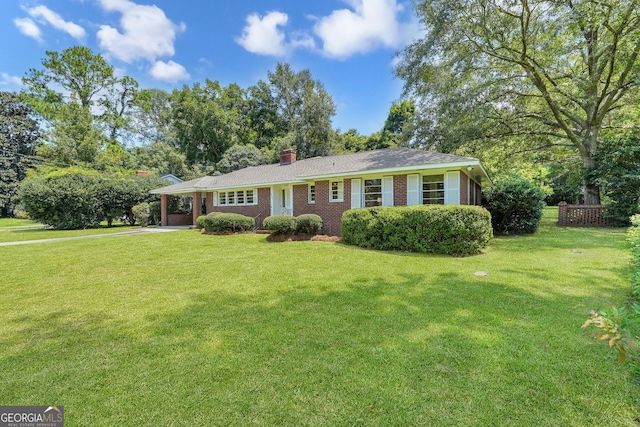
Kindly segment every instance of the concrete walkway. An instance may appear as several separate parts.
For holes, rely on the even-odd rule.
[[[106,234],[100,234],[80,236],[57,238],[34,240],[19,241],[11,242],[1,242],[0,246],[9,246],[31,244],[51,242],[57,242],[73,240],[97,238],[116,236],[156,233],[169,232],[189,229],[191,226],[164,226],[166,227],[142,228],[136,230]]]

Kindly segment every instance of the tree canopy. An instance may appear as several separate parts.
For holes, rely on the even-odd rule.
[[[409,45],[402,52],[397,74],[405,80],[405,92],[417,97],[421,113],[418,137],[425,145],[449,151],[461,145],[481,141],[497,142],[509,137],[531,148],[555,145],[570,145],[578,152],[586,169],[594,168],[603,130],[626,126],[637,103],[637,96],[640,85],[640,4],[635,0],[584,0],[562,1],[526,0],[430,0],[417,2],[416,10],[427,31],[425,36]],[[598,186],[593,180],[585,180],[585,203],[600,202]]]
[[[10,92],[0,92],[0,213],[3,217],[14,208],[18,201],[18,184],[25,178],[27,169],[37,163],[34,158],[40,133],[37,122],[33,118],[33,109],[27,104],[20,101],[17,94]]]

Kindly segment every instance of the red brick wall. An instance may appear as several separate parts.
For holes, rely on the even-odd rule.
[[[394,187],[393,191],[394,197],[394,206],[403,206],[407,204],[407,175],[394,175],[393,178]]]
[[[342,213],[351,208],[351,180],[346,178],[343,182],[343,189],[344,191],[343,202],[329,202],[329,181],[315,181],[316,199],[315,207],[317,215],[320,215],[324,222],[322,233],[332,235],[341,235],[341,223]]]
[[[308,184],[303,184],[301,185],[293,185],[293,211],[295,216],[306,214],[316,214],[316,205],[313,203],[309,203],[308,198]]]

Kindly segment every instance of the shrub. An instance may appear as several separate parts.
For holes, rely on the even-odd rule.
[[[256,219],[239,214],[214,212],[205,216],[204,219],[198,222],[202,216],[198,218],[196,222],[199,227],[201,223],[206,231],[220,233],[240,232],[249,231],[255,229],[255,220]]]
[[[115,218],[124,217],[132,226],[135,221],[132,209],[136,204],[157,200],[158,196],[149,194],[150,190],[166,184],[166,182],[155,177],[145,177],[113,175],[73,168],[51,170],[45,175],[33,177],[21,182],[20,195],[25,210],[32,219],[60,229],[72,229],[98,227],[101,220],[106,219],[109,226]]]
[[[149,202],[150,222],[151,224],[160,225],[161,219],[161,202],[157,201]]]
[[[457,255],[469,255],[479,253],[488,243],[492,236],[491,217],[487,210],[478,206],[428,205],[418,206],[382,207],[353,209],[345,212],[342,217],[342,238],[345,243],[373,249],[390,250]]]
[[[263,226],[264,229],[272,231],[277,234],[291,233],[295,231],[296,227],[296,219],[294,216],[285,214],[279,214],[270,216],[264,219]]]
[[[314,234],[318,232],[322,228],[323,224],[323,220],[319,215],[313,214],[304,214],[297,217],[296,216],[295,233]]]
[[[140,224],[141,227],[145,227],[149,224],[150,214],[150,209],[148,203],[141,203],[132,207],[132,211],[136,221]]]
[[[200,215],[202,216],[198,216],[196,220],[196,224],[199,230],[200,229],[206,228],[206,215]]]
[[[537,231],[544,206],[545,192],[524,178],[512,177],[500,181],[484,192],[484,200],[483,204],[491,214],[493,230],[497,234],[524,234],[533,233]]]

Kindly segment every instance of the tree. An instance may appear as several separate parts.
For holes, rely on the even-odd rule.
[[[382,144],[384,148],[408,145],[412,137],[412,122],[416,109],[415,101],[412,99],[405,99],[397,103],[393,103],[390,109],[389,113],[382,130],[381,135]]]
[[[56,118],[52,120],[53,127],[48,134],[49,144],[40,151],[41,154],[60,166],[80,165],[85,166],[93,165],[96,155],[105,145],[105,138],[102,127],[97,126],[88,108],[72,101],[61,106],[58,111]]]
[[[46,51],[47,58],[42,61],[44,70],[30,69],[22,81],[27,87],[26,94],[30,100],[34,101],[35,109],[46,118],[50,118],[53,112],[63,103],[64,97],[61,93],[56,92],[56,88],[68,94],[68,97],[77,100],[82,107],[89,108],[96,104],[96,96],[102,91],[112,87],[116,81],[112,68],[101,55],[95,55],[88,47],[77,46],[66,49],[61,53],[53,51]]]
[[[331,121],[336,109],[335,103],[319,81],[313,80],[309,70],[294,72],[289,64],[278,63],[275,71],[268,73],[269,82],[274,99],[278,109],[278,113],[286,125],[286,133],[290,133],[300,159],[330,154],[331,138],[332,134]]]
[[[185,155],[181,153],[175,148],[164,142],[159,141],[139,147],[135,147],[133,151],[135,159],[135,168],[150,171],[154,171],[160,174],[172,174],[183,179],[189,174],[189,168],[187,164]]]
[[[217,168],[221,173],[226,173],[252,166],[256,166],[266,164],[268,163],[268,159],[263,152],[251,144],[246,145],[235,145],[229,148],[224,154],[221,159],[217,164]]]
[[[213,164],[219,161],[226,150],[232,145],[237,142],[238,112],[232,103],[224,103],[225,90],[219,83],[206,79],[204,86],[196,82],[192,88],[185,86],[180,90],[174,90],[171,97],[172,113],[172,126],[175,132],[176,146],[185,155],[189,165],[196,163]]]
[[[17,94],[9,92],[0,92],[0,216],[6,216],[14,208],[18,201],[18,185],[25,178],[28,168],[34,164],[37,145],[40,135],[39,126],[33,118],[33,109],[28,105],[20,101]]]
[[[34,107],[35,111],[55,126],[69,118],[69,112],[63,108],[70,103],[77,104],[90,115],[95,122],[95,129],[105,133],[106,137],[113,142],[122,139],[126,131],[131,131],[132,114],[138,90],[138,83],[130,77],[117,78],[114,74],[114,70],[100,54],[94,54],[88,47],[76,46],[64,50],[60,53],[53,51],[46,51],[47,58],[42,60],[43,69],[30,69],[23,79],[26,89],[22,94],[23,99]]]
[[[404,48],[397,74],[405,80],[405,92],[413,94],[421,104],[421,139],[432,138],[439,146],[449,148],[479,140],[492,141],[525,136],[521,141],[534,148],[559,144],[570,144],[579,153],[585,170],[594,169],[602,130],[615,124],[625,126],[629,111],[635,106],[640,85],[640,0],[585,0],[563,1],[523,0],[440,0],[418,2],[416,7],[419,17],[428,30],[425,36]],[[584,183],[585,203],[600,203],[599,186],[585,174]]]

